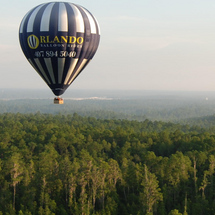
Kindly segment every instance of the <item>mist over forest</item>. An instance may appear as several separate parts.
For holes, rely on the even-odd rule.
[[[156,120],[185,123],[192,123],[193,119],[198,120],[199,117],[206,117],[215,114],[215,92],[198,92],[156,91],[128,91],[83,90],[69,90],[63,95],[64,101],[64,105],[53,105],[53,101],[54,95],[48,90],[14,90],[2,89],[0,92],[0,113],[10,112],[15,113],[37,113],[35,112],[56,114],[60,113],[67,114],[71,114],[76,113],[82,116],[90,116],[105,119],[125,119],[141,121],[147,119],[154,121]]]

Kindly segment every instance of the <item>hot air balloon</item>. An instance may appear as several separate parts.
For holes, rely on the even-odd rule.
[[[100,38],[100,31],[98,23],[96,19],[88,10],[81,6],[72,3],[64,2],[49,2],[37,6],[31,10],[26,14],[21,22],[19,30],[19,38],[21,47],[26,58],[46,83],[57,97],[54,99],[54,103],[63,103],[63,101],[60,97],[87,65],[91,61],[97,50]]]

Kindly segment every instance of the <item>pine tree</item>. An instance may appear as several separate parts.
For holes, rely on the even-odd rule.
[[[14,152],[9,159],[8,164],[9,171],[11,178],[11,184],[13,188],[13,208],[15,211],[16,195],[16,190],[17,186],[22,180],[23,179],[24,165],[21,154],[17,152]]]
[[[140,192],[140,197],[142,201],[143,205],[145,205],[145,209],[147,214],[149,214],[153,213],[153,206],[160,201],[164,200],[163,199],[163,196],[161,192],[160,193],[161,189],[159,187],[158,181],[156,176],[152,173],[150,173],[146,165],[144,165],[144,177],[143,177],[141,185],[143,186],[143,189],[141,193]]]

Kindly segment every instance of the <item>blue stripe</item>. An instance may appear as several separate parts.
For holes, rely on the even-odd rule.
[[[59,8],[59,3],[55,3],[52,9],[52,10],[50,18],[51,22],[50,21],[49,34],[52,35],[57,35],[58,31],[58,24]]]
[[[43,13],[45,9],[48,5],[46,4],[42,7],[41,8],[36,15],[35,20],[33,26],[33,32],[35,35],[39,35],[40,33],[40,26]]]

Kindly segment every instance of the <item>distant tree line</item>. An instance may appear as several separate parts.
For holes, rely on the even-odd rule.
[[[0,114],[0,214],[7,215],[71,215],[107,215],[181,215],[215,215],[215,127],[204,128],[200,126],[193,126],[176,124],[157,121],[153,122],[149,120],[140,121],[98,119],[91,117],[83,117],[77,114],[69,115],[58,114],[56,115],[38,113],[32,114],[8,113]],[[209,121],[215,120],[211,117]]]
[[[161,99],[157,98],[139,99],[124,99],[102,100],[73,100],[65,99],[63,106],[59,106],[53,105],[53,99],[23,99],[5,100],[1,100],[0,105],[0,113],[4,113],[8,112],[13,113],[36,113],[40,110],[40,113],[51,114],[71,114],[78,113],[79,115],[88,117],[89,116],[94,117],[98,119],[124,119],[142,121],[146,119],[153,121],[160,121],[189,124],[192,123],[194,126],[196,120],[200,117],[214,114],[215,100],[204,101],[200,100],[181,98]]]

